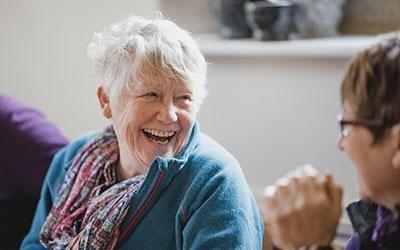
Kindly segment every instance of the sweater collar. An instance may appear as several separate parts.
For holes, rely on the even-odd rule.
[[[199,142],[199,138],[200,130],[199,125],[196,121],[191,129],[191,133],[189,137],[188,141],[180,153],[175,157],[170,157],[166,158],[161,156],[157,156],[153,161],[150,167],[150,171],[155,168],[156,168],[160,171],[166,175],[166,179],[170,179],[180,171],[184,166],[187,162],[194,149],[195,149]]]

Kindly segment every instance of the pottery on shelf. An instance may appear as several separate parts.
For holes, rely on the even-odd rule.
[[[209,0],[209,4],[210,10],[215,18],[216,18],[220,26],[219,32],[222,37],[228,39],[242,38],[251,37],[252,32],[249,26],[246,21],[245,17],[244,8],[244,2],[247,0]],[[256,0],[250,0],[253,1],[258,1]]]
[[[338,27],[342,19],[343,15],[343,10],[346,0],[291,0],[296,6],[296,10],[294,16],[294,22],[296,31],[294,34],[296,38],[307,38],[322,37],[338,35],[337,34]],[[363,1],[365,0],[358,0]]]
[[[257,40],[263,41],[270,40],[287,40],[289,36],[290,29],[292,25],[294,7],[292,3],[288,1],[280,0],[266,0],[268,1],[248,2],[245,3],[245,10],[247,22],[253,30],[253,37]]]

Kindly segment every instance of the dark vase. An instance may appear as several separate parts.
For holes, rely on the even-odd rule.
[[[246,21],[245,17],[244,8],[244,2],[247,0],[209,0],[209,4],[211,12],[217,20],[220,26],[220,33],[223,38],[230,39],[251,37],[252,33],[250,28]],[[258,0],[256,0],[249,0],[253,2]]]
[[[268,1],[250,2],[246,2],[245,5],[246,18],[248,23],[253,31],[253,37],[257,40],[263,41],[270,40],[287,40],[290,32],[293,26],[293,21],[294,5],[288,1],[281,0],[279,1]]]

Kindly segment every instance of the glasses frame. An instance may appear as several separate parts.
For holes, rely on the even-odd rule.
[[[348,136],[348,132],[345,127],[345,126],[350,125],[355,126],[372,127],[378,127],[383,125],[383,122],[378,120],[365,120],[349,119],[345,119],[343,115],[342,114],[338,114],[337,117],[337,122],[338,122],[341,135],[345,138]]]

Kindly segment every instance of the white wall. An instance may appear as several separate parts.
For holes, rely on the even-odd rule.
[[[330,170],[334,175],[336,180],[345,187],[345,204],[357,197],[355,170],[345,155],[336,148],[336,141],[338,134],[336,115],[340,110],[339,91],[340,81],[348,59],[275,58],[271,57],[260,58],[250,57],[207,57],[210,63],[209,82],[209,97],[202,107],[199,118],[202,129],[228,149],[238,159],[253,190],[258,198],[266,185],[271,184],[277,179],[300,164],[311,163],[321,171]]]
[[[208,5],[209,0],[159,0],[160,9],[165,16],[175,21],[179,25],[184,28],[192,32],[203,33],[216,33],[218,30],[218,26],[216,21],[210,12],[210,9]]]
[[[27,104],[32,105],[42,110],[51,121],[55,122],[66,135],[71,138],[77,136],[83,132],[97,127],[105,122],[100,114],[96,99],[96,89],[97,85],[90,61],[86,53],[86,47],[91,42],[93,33],[101,31],[104,27],[121,19],[131,13],[151,17],[158,6],[158,0],[120,0],[116,1],[102,0],[70,0],[66,1],[48,0],[0,0],[0,92],[13,96]]]

